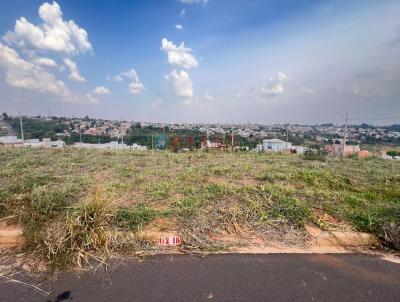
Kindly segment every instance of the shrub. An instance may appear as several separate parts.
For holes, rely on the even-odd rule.
[[[388,246],[400,251],[400,223],[385,223],[383,226],[383,230],[384,234],[383,238],[384,242]]]
[[[55,268],[64,268],[70,266],[74,266],[81,267],[89,263],[92,253],[99,253],[97,260],[101,261],[109,256],[110,235],[109,231],[114,219],[114,214],[115,210],[105,194],[95,187],[83,202],[68,210],[64,221],[53,222],[47,229],[44,240],[44,244],[47,249],[47,255],[48,259]]]
[[[396,150],[390,150],[392,151],[388,151],[386,154],[389,156],[396,157],[394,156],[399,156],[400,154],[400,152],[394,151]]]
[[[308,149],[310,150],[306,150],[303,155],[303,159],[308,160],[315,160],[323,162],[326,160],[327,154],[327,153],[319,149],[318,150]]]

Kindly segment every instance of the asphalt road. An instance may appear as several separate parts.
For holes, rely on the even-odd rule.
[[[249,255],[213,255],[202,258],[187,256],[158,256],[142,262],[133,261],[120,264],[108,275],[101,273],[87,273],[79,275],[71,273],[62,274],[57,280],[45,281],[41,288],[51,289],[51,294],[46,296],[21,285],[0,282],[0,301],[11,302],[49,301],[53,302],[72,301],[76,302],[105,301],[109,302],[138,301],[288,301],[400,301],[400,264],[385,261],[372,256],[351,254],[341,255],[311,255],[289,254]]]

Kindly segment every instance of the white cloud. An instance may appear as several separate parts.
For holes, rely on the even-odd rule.
[[[167,53],[168,64],[177,65],[187,69],[197,67],[198,63],[190,48],[186,48],[183,42],[178,46],[164,38],[162,41],[162,45],[161,50]]]
[[[303,86],[302,88],[301,86],[301,92],[306,95],[310,95],[314,94],[314,90],[307,86]]]
[[[120,82],[124,80],[123,79],[120,75],[117,75],[113,77],[114,81]]]
[[[85,78],[80,75],[79,71],[75,62],[67,58],[64,59],[64,64],[69,68],[70,72],[69,79],[79,82],[84,82],[86,81]]]
[[[208,3],[208,0],[178,0],[182,3],[187,4],[200,4],[200,3],[204,4]]]
[[[272,97],[277,96],[283,94],[285,90],[284,88],[284,84],[287,80],[288,79],[286,75],[282,72],[278,72],[277,76],[269,78],[268,83],[262,87],[260,93],[262,97]]]
[[[122,81],[124,77],[132,80],[132,81],[129,85],[129,91],[133,94],[137,94],[144,90],[145,89],[144,85],[140,80],[135,69],[130,69],[129,71],[120,73],[119,75],[114,76],[114,80],[120,82]]]
[[[89,93],[86,93],[85,96],[88,103],[97,104],[99,101]]]
[[[171,89],[173,93],[177,96],[187,98],[191,98],[193,95],[193,85],[189,77],[188,73],[182,70],[178,73],[176,70],[172,70],[171,74],[165,76],[165,77],[170,84]]]
[[[38,65],[40,65],[48,67],[57,67],[57,63],[53,60],[49,58],[42,57],[34,59],[34,63]]]
[[[60,7],[55,1],[51,4],[47,3],[42,4],[39,9],[39,16],[43,22],[38,26],[32,24],[23,17],[17,20],[13,31],[9,31],[3,38],[5,42],[11,45],[16,45],[17,47],[35,50],[45,50],[73,54],[84,53],[93,49],[88,39],[88,35],[86,31],[78,26],[73,20],[64,21],[62,17],[63,15]]]
[[[144,91],[144,87],[143,83],[139,82],[137,82],[133,81],[133,82],[129,84],[129,91],[133,94],[139,94],[143,89]]]
[[[83,102],[95,103],[98,101],[89,94],[80,94],[71,92],[65,83],[61,80],[57,80],[54,74],[50,73],[39,64],[36,64],[35,61],[31,62],[27,61],[20,57],[18,53],[13,49],[1,43],[0,44],[0,66],[5,67],[6,83],[12,87],[43,93],[48,93],[57,96],[60,100],[68,102],[76,102],[80,103]]]
[[[158,110],[162,105],[163,104],[163,100],[159,98],[154,101],[150,103],[150,107],[154,110]]]
[[[183,26],[180,24],[176,24],[175,27],[177,30],[183,30]]]
[[[180,17],[183,18],[185,17],[186,13],[186,9],[182,9],[180,13]]]
[[[98,86],[98,88],[97,86],[93,92],[96,94],[105,95],[109,95],[111,93],[109,89],[103,86]]]
[[[0,65],[6,68],[6,81],[10,86],[41,92],[47,92],[63,97],[69,96],[69,91],[66,85],[61,81],[57,80],[53,74],[46,71],[39,66],[25,60],[21,58],[15,50],[5,45],[0,43]]]

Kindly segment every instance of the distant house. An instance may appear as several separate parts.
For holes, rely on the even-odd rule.
[[[328,145],[324,148],[326,152],[337,155],[342,155],[344,152],[344,155],[349,155],[354,154],[360,152],[360,146],[358,145],[346,145],[344,146],[345,148],[343,153],[343,145],[341,144],[334,144],[332,145]]]
[[[292,147],[292,143],[288,143],[282,140],[278,139],[264,139],[263,142],[263,150],[265,151],[276,152],[280,152],[291,148]]]
[[[23,143],[22,139],[18,139],[17,136],[1,136],[0,139],[0,144],[8,145],[21,146],[23,145]]]
[[[366,158],[370,156],[370,155],[369,151],[365,150],[360,150],[362,151],[358,152],[358,156],[361,158]]]

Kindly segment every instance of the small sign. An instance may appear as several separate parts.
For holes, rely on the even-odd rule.
[[[160,135],[156,137],[155,144],[156,142],[156,147],[157,149],[161,149],[162,150],[166,148],[167,140],[167,138],[165,134],[161,133]]]
[[[173,236],[169,237],[160,237],[158,240],[158,244],[161,245],[165,245],[176,246],[181,244],[181,238],[178,236]]]

